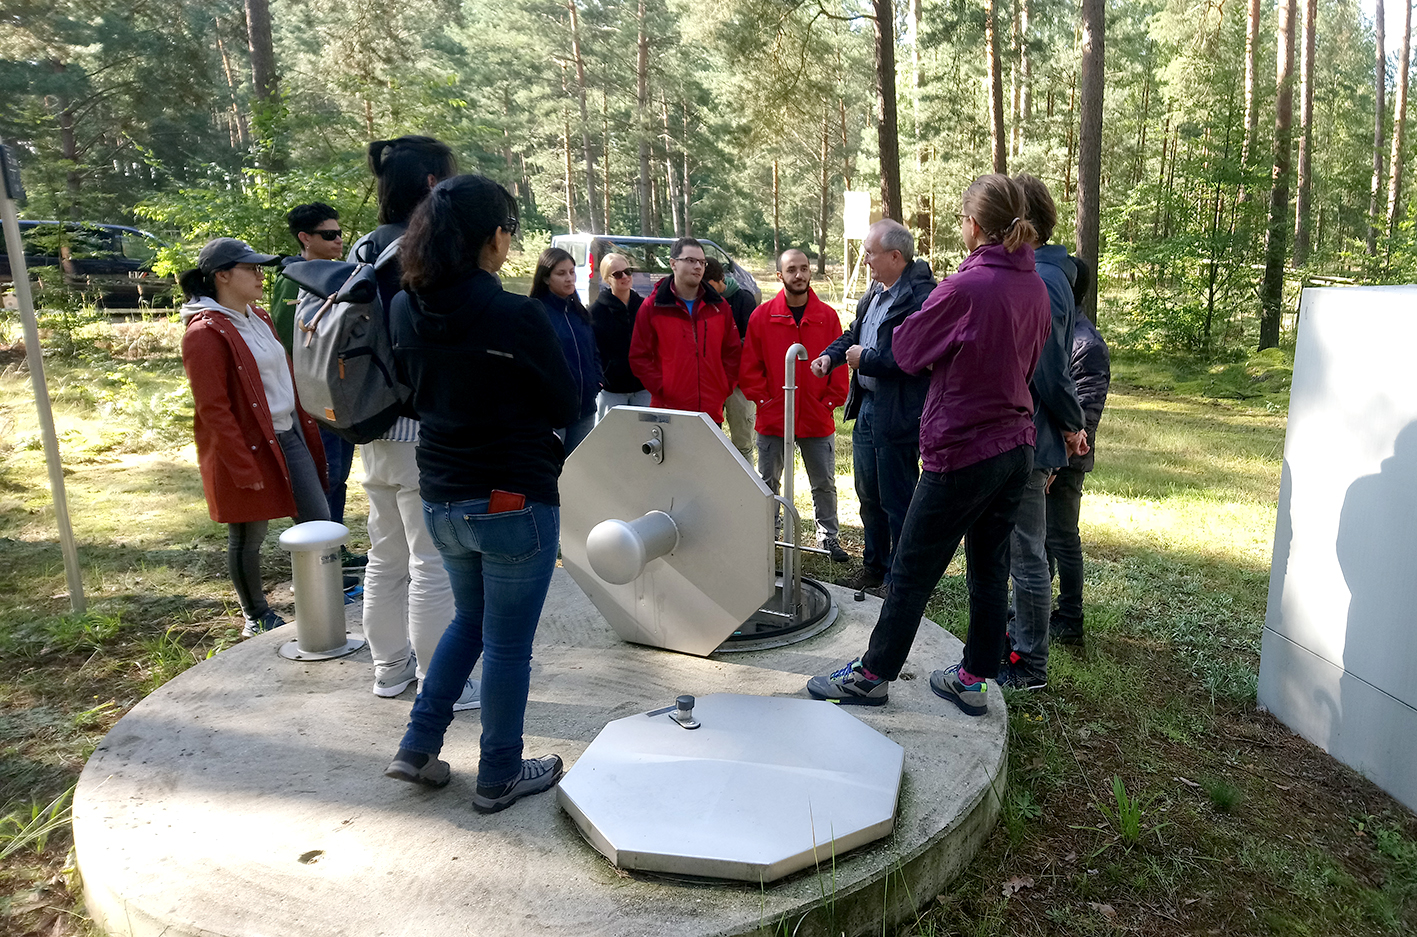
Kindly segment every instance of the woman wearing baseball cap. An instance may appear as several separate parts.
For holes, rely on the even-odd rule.
[[[212,520],[228,524],[228,568],[245,617],[245,638],[285,624],[265,599],[260,570],[260,549],[271,518],[291,516],[299,522],[330,519],[326,497],[325,458],[316,423],[300,408],[290,364],[267,312],[259,307],[264,283],[262,267],[277,262],[277,256],[256,253],[247,243],[230,237],[210,240],[199,253],[197,267],[183,273],[178,280],[187,300],[179,312],[185,327],[181,353],[195,403],[194,432],[205,496]]]

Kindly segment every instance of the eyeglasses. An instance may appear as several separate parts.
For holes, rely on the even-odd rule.
[[[618,270],[609,274],[610,277],[616,279],[628,278],[632,276],[633,271],[627,268],[625,269]]]
[[[337,228],[335,229],[324,229],[316,230],[310,233],[317,235],[326,241],[333,241],[341,239],[343,235],[342,229]]]
[[[511,236],[515,237],[519,230],[519,220],[516,218],[508,218],[499,226]]]
[[[672,258],[672,261],[686,263],[695,266],[701,267],[706,265],[706,258],[697,258],[681,257],[679,258]]]

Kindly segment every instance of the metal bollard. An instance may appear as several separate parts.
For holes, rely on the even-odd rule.
[[[344,525],[328,521],[312,521],[293,526],[280,536],[280,546],[291,553],[296,612],[295,622],[297,638],[279,648],[280,655],[291,660],[308,661],[327,660],[345,656],[363,647],[364,641],[346,633],[340,557],[340,548],[350,533]]]

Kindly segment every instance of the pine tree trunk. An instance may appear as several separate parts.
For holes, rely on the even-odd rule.
[[[1076,254],[1093,265],[1100,286],[1100,182],[1105,60],[1105,0],[1082,0],[1080,129],[1078,163],[1078,193],[1076,207]],[[1083,313],[1092,321],[1096,322],[1098,289],[1094,286],[1085,303]]]
[[[847,191],[852,189],[852,176],[850,162],[850,149],[848,131],[847,115],[845,106],[844,97],[839,97],[838,101],[839,107],[844,186]]]
[[[249,145],[249,128],[245,117],[240,109],[234,72],[229,55],[221,35],[221,18],[213,17],[213,28],[223,66],[224,74],[230,96],[233,120],[240,147],[245,150]]]
[[[254,89],[258,100],[267,106],[277,104],[279,97],[278,79],[275,67],[272,33],[272,25],[268,0],[245,0],[245,9],[247,22],[250,59]]]
[[[683,225],[682,236],[692,237],[692,199],[689,150],[688,143],[690,136],[690,126],[688,106],[686,102],[681,102],[681,108],[683,135],[681,142],[682,170],[681,181],[681,191],[683,203]]]
[[[772,206],[774,261],[781,257],[779,199],[779,161],[774,159],[772,167]]]
[[[875,35],[875,62],[877,93],[878,146],[880,167],[882,211],[883,217],[903,221],[901,193],[898,130],[895,76],[895,45],[893,0],[872,0],[874,11]]]
[[[1027,125],[1032,119],[1032,60],[1027,46],[1030,22],[1030,0],[1019,0],[1021,8],[1021,29],[1020,38],[1021,72],[1022,121],[1023,127],[1020,145],[1027,140]]]
[[[667,186],[665,196],[669,204],[672,223],[672,230],[675,237],[683,236],[683,228],[680,215],[680,190],[676,177],[669,124],[667,100],[661,93],[661,109]]]
[[[1003,110],[1003,91],[998,39],[997,8],[998,0],[987,0],[986,13],[986,69],[988,81],[988,102],[991,139],[992,171],[996,173],[1007,173],[1007,157]]]
[[[1294,44],[1294,24],[1297,0],[1282,0],[1277,6],[1276,116],[1274,138],[1272,180],[1264,275],[1261,287],[1261,314],[1259,350],[1276,347],[1279,341],[1283,306],[1283,282],[1289,226],[1288,222],[1289,180],[1291,168]]]
[[[1401,55],[1398,65],[1399,70],[1396,102],[1394,106],[1394,126],[1390,162],[1386,228],[1389,244],[1395,232],[1401,209],[1405,122],[1408,93],[1408,74],[1410,66],[1412,11],[1412,0],[1405,0],[1404,32]]]
[[[828,166],[830,155],[830,112],[824,107],[821,137],[821,147],[819,165],[819,186],[820,198],[819,203],[818,258],[817,271],[819,275],[826,275],[826,256],[828,232],[830,221],[830,178]]]
[[[1312,138],[1313,134],[1312,119],[1314,92],[1313,68],[1315,49],[1315,26],[1318,0],[1305,0],[1300,73],[1301,92],[1300,115],[1301,128],[1298,154],[1296,215],[1293,263],[1296,268],[1307,263],[1311,247],[1311,240]]]
[[[638,19],[637,90],[636,98],[639,123],[639,178],[638,182],[640,229],[641,236],[651,236],[652,218],[652,175],[650,167],[650,143],[648,77],[648,38],[646,24],[646,0],[639,0]]]
[[[571,142],[571,133],[569,107],[563,106],[563,137],[565,202],[568,233],[575,233],[577,228],[576,213],[576,203]],[[564,68],[563,70],[563,87],[564,85]]]
[[[570,22],[573,61],[575,65],[580,121],[580,139],[585,171],[587,204],[590,229],[593,233],[604,233],[599,210],[596,182],[595,157],[588,130],[589,124],[587,100],[587,87],[584,61],[581,51],[579,32],[579,18],[576,0],[567,0]]]
[[[602,92],[602,127],[603,159],[602,163],[603,183],[603,207],[602,216],[604,227],[601,233],[610,233],[613,227],[611,220],[611,135],[608,120],[608,94]]]
[[[1243,139],[1241,160],[1242,168],[1246,170],[1250,167],[1257,137],[1258,123],[1258,113],[1256,97],[1258,78],[1258,66],[1259,32],[1261,12],[1261,0],[1249,0],[1247,17],[1245,75],[1244,91],[1245,95],[1245,134]]]
[[[1022,61],[1021,20],[1020,0],[1011,0],[1011,9],[1012,17],[1010,39],[1011,78],[1010,97],[1011,117],[1010,140],[1010,153],[1013,158],[1020,154],[1021,140],[1021,83]]]
[[[1375,115],[1373,153],[1373,171],[1370,194],[1369,221],[1365,246],[1370,257],[1376,253],[1377,221],[1379,215],[1379,195],[1383,181],[1384,157],[1384,122],[1386,111],[1385,93],[1386,81],[1385,38],[1385,17],[1384,0],[1376,0],[1375,25]]]

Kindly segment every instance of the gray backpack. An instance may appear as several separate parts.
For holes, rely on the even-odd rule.
[[[374,260],[338,261],[300,261],[285,265],[283,273],[302,287],[296,307],[292,354],[296,388],[304,409],[321,425],[352,443],[366,443],[382,436],[400,415],[408,415],[412,392],[398,377],[385,309],[379,294],[378,271],[394,260],[400,239],[394,239]]]

